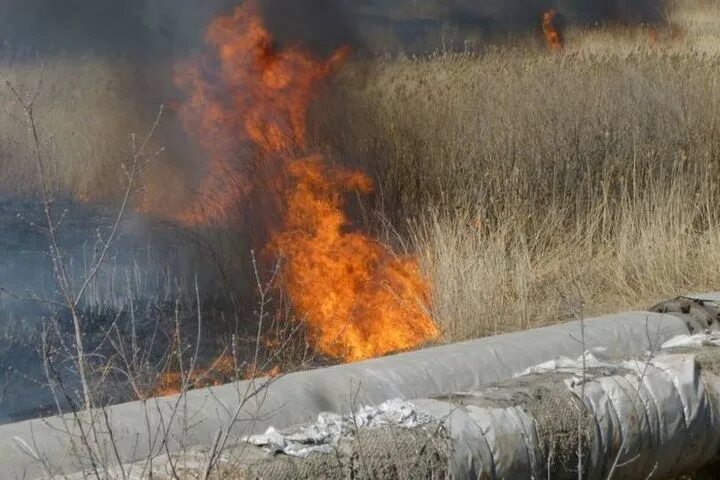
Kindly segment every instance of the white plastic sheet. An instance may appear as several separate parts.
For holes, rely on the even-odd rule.
[[[362,408],[352,415],[341,415],[334,413],[321,413],[315,423],[308,425],[282,431],[269,427],[265,433],[248,436],[244,440],[254,445],[263,447],[274,453],[284,453],[292,456],[304,458],[314,453],[330,453],[337,445],[340,439],[352,435],[357,429],[374,429],[389,425],[405,428],[413,428],[428,424],[434,420],[432,416],[420,410],[409,402],[398,399],[393,399],[376,407],[368,406]]]
[[[673,338],[663,343],[662,347],[663,349],[687,347],[716,346],[720,346],[720,334],[704,333],[693,335],[681,335]]]

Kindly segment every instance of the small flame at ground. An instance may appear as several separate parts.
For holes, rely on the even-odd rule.
[[[564,42],[560,25],[558,13],[556,10],[552,9],[543,13],[542,22],[542,28],[548,47],[552,50],[558,51],[563,49],[564,45]]]
[[[362,233],[348,231],[349,222],[343,210],[343,195],[348,192],[372,192],[372,181],[361,171],[330,167],[324,157],[306,153],[306,124],[308,108],[322,83],[347,57],[349,50],[341,47],[327,59],[318,59],[298,46],[277,50],[253,2],[246,2],[228,16],[217,18],[208,29],[207,42],[216,52],[216,58],[197,58],[178,68],[176,82],[189,96],[179,110],[184,123],[210,157],[208,172],[199,189],[197,204],[175,216],[181,222],[192,225],[224,221],[249,196],[263,198],[262,204],[269,205],[265,228],[271,234],[266,252],[284,259],[280,282],[290,295],[297,311],[306,321],[310,338],[321,353],[346,360],[358,360],[412,348],[437,337],[440,333],[425,309],[430,300],[430,287],[413,258],[394,255],[389,249]],[[238,154],[243,148],[250,151],[253,162],[238,161]]]
[[[179,370],[169,370],[162,373],[157,380],[151,393],[151,396],[158,397],[168,396],[177,394],[181,392],[184,384],[187,389],[201,388],[220,385],[231,381],[237,378],[238,374],[234,358],[228,354],[223,354],[213,361],[211,365],[189,372],[184,376]]]
[[[652,25],[648,27],[648,43],[650,47],[654,47],[657,45],[658,41],[658,32],[657,28]]]

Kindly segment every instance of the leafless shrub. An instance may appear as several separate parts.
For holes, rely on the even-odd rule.
[[[253,259],[258,298],[257,327],[248,361],[247,349],[237,343],[235,334],[223,353],[214,360],[203,359],[202,338],[204,329],[203,304],[197,279],[190,300],[177,290],[174,311],[161,312],[172,325],[165,354],[158,357],[156,344],[163,333],[158,318],[151,336],[143,339],[137,328],[147,320],[139,318],[134,272],[126,271],[126,293],[114,314],[103,318],[108,324],[101,330],[101,338],[88,342],[88,323],[91,319],[85,310],[87,296],[98,295],[100,275],[109,267],[109,252],[114,244],[145,165],[159,154],[148,150],[162,113],[162,108],[147,136],[139,140],[132,134],[129,160],[119,165],[126,181],[116,215],[105,237],[99,236],[95,250],[82,277],[74,278],[68,266],[68,259],[58,236],[63,215],[56,212],[50,170],[54,155],[46,150],[38,124],[36,103],[42,92],[42,74],[29,96],[7,79],[6,86],[20,106],[30,133],[30,144],[37,173],[44,224],[35,226],[46,233],[59,298],[45,298],[31,293],[19,295],[4,288],[3,294],[45,305],[49,313],[40,336],[40,350],[45,375],[58,414],[65,414],[63,424],[71,455],[90,468],[84,475],[94,478],[128,478],[129,474],[122,465],[130,459],[119,449],[107,408],[118,400],[139,399],[145,412],[147,427],[144,438],[149,456],[141,467],[141,476],[152,475],[154,456],[165,452],[169,459],[168,468],[175,471],[168,444],[174,425],[187,411],[184,405],[186,394],[190,389],[241,379],[253,379],[267,374],[285,358],[283,366],[289,369],[288,361],[308,359],[308,348],[289,356],[285,353],[303,327],[291,321],[292,329],[281,323],[280,311],[272,303],[272,296],[278,291],[275,280],[276,268],[266,280]],[[228,424],[217,436],[217,441],[207,460],[206,478],[215,467],[218,456],[229,442],[238,416],[249,400],[258,396],[283,371],[276,369],[269,380],[252,384],[252,388],[238,387],[238,405]],[[156,407],[153,396],[175,394],[174,405],[166,422],[157,427],[150,424],[150,413]],[[26,444],[26,450],[42,467],[48,476],[64,473],[32,445]],[[60,320],[65,314],[72,320],[72,335],[68,337]],[[195,311],[194,330],[188,333],[188,305]],[[119,387],[126,388],[125,396],[107,396],[108,392]],[[90,305],[101,305],[102,298],[100,294]],[[266,334],[270,318],[271,337]],[[79,396],[76,391],[75,378],[79,383]],[[277,344],[263,344],[271,338]],[[189,425],[188,418],[183,418],[183,425]]]

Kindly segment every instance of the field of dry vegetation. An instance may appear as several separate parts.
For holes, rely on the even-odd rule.
[[[582,297],[587,315],[646,307],[660,299],[691,291],[717,289],[720,264],[720,117],[718,28],[720,17],[716,3],[687,4],[671,19],[681,36],[662,29],[656,45],[649,45],[646,30],[613,28],[568,31],[566,50],[558,56],[533,44],[495,46],[478,53],[442,53],[420,58],[392,58],[370,64],[358,64],[342,73],[336,95],[318,109],[318,141],[329,146],[339,156],[366,162],[378,183],[374,206],[395,239],[419,254],[434,286],[434,314],[449,341],[538,326],[569,317],[568,301]]]
[[[417,254],[434,287],[432,311],[448,342],[567,320],[569,299],[583,298],[587,315],[649,306],[655,301],[690,291],[720,288],[720,88],[720,10],[714,2],[685,3],[670,19],[679,35],[661,28],[658,43],[650,46],[644,29],[611,27],[567,31],[567,47],[562,53],[548,52],[540,43],[528,38],[463,53],[442,52],[422,57],[393,56],[382,59],[356,60],[341,71],[331,90],[312,110],[313,141],[338,160],[364,165],[376,181],[376,193],[364,206],[366,221],[390,242]],[[92,59],[69,62],[58,60],[46,64],[38,117],[46,147],[57,161],[52,168],[52,189],[87,199],[122,188],[111,180],[120,175],[117,158],[127,147],[127,131],[144,131],[154,118],[124,100],[127,68],[113,62]],[[22,140],[27,132],[5,90],[3,115],[0,191],[21,192],[34,185],[34,173]],[[39,75],[37,66],[20,65],[4,70],[14,84],[31,86]]]

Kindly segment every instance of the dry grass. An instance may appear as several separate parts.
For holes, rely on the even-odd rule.
[[[38,103],[38,118],[42,119],[39,126],[45,155],[60,160],[48,162],[50,186],[53,191],[69,191],[83,198],[98,190],[98,183],[121,183],[116,180],[123,152],[127,152],[126,134],[135,127],[137,118],[127,109],[127,100],[123,98],[120,75],[124,69],[106,62],[63,59],[47,63],[44,67],[35,62],[23,64],[8,64],[2,70],[3,80],[12,83],[19,92],[34,92],[41,77],[43,82],[42,95]],[[15,193],[37,189],[37,173],[33,167],[27,124],[20,106],[4,84],[0,96],[4,110],[0,132],[0,170],[4,173],[0,179],[0,189],[4,192]],[[109,136],[107,132],[117,132]]]
[[[40,86],[40,95],[36,103],[36,113],[43,154],[47,161],[49,190],[56,193],[69,194],[81,199],[102,199],[121,194],[123,187],[121,164],[128,161],[131,154],[130,133],[148,131],[158,108],[158,103],[143,108],[133,97],[136,93],[136,71],[129,62],[94,58],[61,58],[16,62],[7,59],[2,61],[0,97],[3,107],[0,117],[0,194],[25,194],[38,189],[38,176],[34,166],[28,128],[21,107],[5,84],[9,81],[20,94],[31,95]]]
[[[563,295],[579,286],[590,314],[647,306],[654,301],[688,291],[718,289],[717,271],[720,266],[720,158],[720,102],[717,85],[720,51],[708,49],[707,36],[717,39],[716,31],[693,30],[694,25],[710,25],[704,16],[686,14],[685,38],[672,42],[669,31],[662,31],[659,45],[649,46],[645,32],[601,30],[590,32],[570,32],[568,49],[560,56],[541,51],[536,46],[497,48],[478,54],[444,54],[423,58],[396,58],[347,68],[338,81],[337,94],[316,110],[318,141],[341,157],[365,162],[377,178],[376,207],[419,256],[435,287],[434,314],[445,330],[448,341],[557,322],[568,315]],[[604,41],[616,34],[611,45]]]

